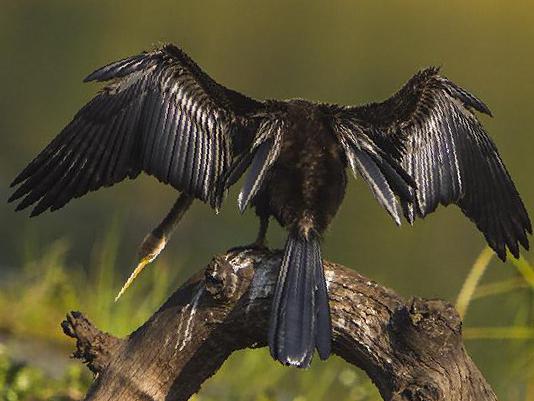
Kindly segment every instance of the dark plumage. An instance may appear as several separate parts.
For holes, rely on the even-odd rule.
[[[434,211],[439,204],[456,204],[476,225],[500,258],[505,260],[507,247],[516,258],[519,254],[519,244],[528,249],[527,233],[532,233],[530,220],[514,185],[494,145],[475,116],[475,111],[491,114],[484,103],[431,68],[419,72],[397,93],[386,101],[359,107],[348,107],[297,100],[279,101],[257,101],[219,85],[207,75],[178,47],[167,46],[113,63],[92,73],[85,81],[110,81],[97,96],[79,111],[72,121],[12,182],[18,187],[9,201],[23,198],[16,210],[35,204],[32,215],[60,208],[73,198],[145,172],[184,193],[169,215],[150,236],[148,250],[142,256],[147,264],[160,252],[176,223],[195,197],[219,209],[227,188],[246,174],[237,204],[242,212],[250,205],[254,206],[261,222],[257,245],[263,244],[269,217],[273,216],[289,232],[274,298],[269,336],[269,343],[273,357],[285,364],[307,367],[316,347],[323,360],[330,354],[331,332],[327,291],[322,265],[320,246],[321,236],[338,210],[345,192],[347,165],[365,180],[376,198],[399,225],[402,213],[410,223]]]

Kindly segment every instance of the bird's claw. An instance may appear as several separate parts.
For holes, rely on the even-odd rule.
[[[268,250],[268,248],[264,241],[255,241],[255,242],[245,245],[238,246],[228,249],[227,253],[234,252],[241,252],[247,250],[260,251],[264,251]]]

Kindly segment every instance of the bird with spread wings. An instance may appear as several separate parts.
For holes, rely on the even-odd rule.
[[[245,175],[237,203],[241,213],[251,204],[260,218],[259,238],[250,246],[263,247],[270,216],[274,218],[289,232],[274,295],[268,339],[272,356],[284,364],[307,368],[316,349],[323,360],[331,353],[331,329],[327,288],[323,270],[320,245],[322,235],[339,208],[345,193],[347,167],[364,179],[376,199],[399,225],[403,215],[410,223],[434,211],[440,205],[456,204],[484,235],[487,242],[501,259],[505,261],[507,249],[518,258],[520,245],[528,249],[527,235],[532,229],[528,214],[494,144],[477,118],[476,112],[492,115],[487,106],[476,97],[441,75],[437,68],[428,68],[417,73],[392,97],[380,103],[348,107],[296,99],[258,101],[218,84],[177,46],[166,46],[112,63],[91,73],[85,80],[108,83],[15,179],[11,185],[17,187],[9,201],[22,199],[16,209],[21,210],[33,204],[32,216],[62,207],[74,198],[138,175],[143,172],[176,189],[181,193],[168,215],[144,240],[140,249],[139,264],[125,286],[161,252],[177,224],[195,198],[218,210],[229,187]]]

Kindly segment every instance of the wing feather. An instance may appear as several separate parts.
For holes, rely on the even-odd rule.
[[[369,185],[376,199],[387,211],[399,226],[401,223],[400,216],[398,210],[398,204],[395,195],[383,173],[378,166],[368,154],[360,150],[355,150],[353,158],[357,171],[361,174],[364,179]]]
[[[472,220],[501,259],[506,259],[506,247],[517,258],[519,254],[519,244],[528,249],[527,233],[532,233],[532,226],[526,210],[514,184],[495,146],[476,117],[474,111],[491,115],[489,108],[475,96],[439,74],[437,68],[429,68],[418,73],[395,95],[383,102],[358,107],[338,108],[334,117],[347,126],[347,120],[353,124],[352,133],[360,137],[365,134],[377,146],[388,150],[400,162],[406,173],[412,177],[416,185],[408,190],[414,195],[413,202],[401,198],[403,212],[408,221],[412,223],[416,217],[424,218],[441,204],[446,206],[453,203],[459,206],[465,215]]]
[[[12,185],[18,187],[10,198],[10,202],[23,197],[16,210],[35,204],[32,216],[48,210],[60,208],[73,198],[105,186],[110,186],[128,177],[134,178],[142,171],[154,176],[159,180],[218,207],[222,200],[222,192],[218,190],[221,177],[226,173],[237,154],[232,153],[234,136],[240,134],[252,115],[263,108],[263,104],[217,84],[207,75],[180,49],[169,44],[159,49],[117,61],[99,69],[88,76],[85,81],[109,81],[108,85],[75,115],[74,119],[62,131],[14,180]],[[238,139],[247,143],[240,151],[249,151],[253,136]]]
[[[399,226],[401,222],[397,197],[409,203],[413,200],[413,193],[412,188],[415,184],[410,176],[402,166],[387,153],[388,145],[379,138],[373,142],[371,135],[372,128],[365,132],[364,127],[343,109],[329,106],[331,115],[333,119],[333,131],[345,152],[348,163],[354,175],[361,175],[380,205],[384,207]]]
[[[251,152],[253,155],[249,170],[246,175],[244,183],[238,197],[238,204],[239,210],[243,213],[250,202],[261,189],[271,167],[277,159],[281,151],[282,137],[285,127],[283,120],[271,119],[265,119],[262,123],[256,135]],[[239,170],[242,166],[237,168]]]

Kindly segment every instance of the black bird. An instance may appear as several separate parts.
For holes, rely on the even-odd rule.
[[[11,185],[19,185],[9,201],[23,197],[16,210],[36,204],[31,215],[61,208],[72,199],[144,172],[182,192],[171,212],[142,244],[140,268],[151,261],[164,247],[174,227],[194,199],[200,199],[218,210],[227,189],[247,171],[238,200],[240,212],[253,205],[260,219],[260,228],[256,246],[263,246],[269,218],[273,216],[289,233],[274,295],[268,340],[272,356],[284,364],[308,367],[315,349],[323,360],[331,353],[331,330],[327,292],[320,250],[321,236],[338,210],[345,193],[347,165],[365,180],[376,198],[399,225],[402,213],[410,223],[434,211],[438,205],[456,204],[484,235],[488,243],[503,261],[506,257],[506,247],[517,258],[520,244],[528,250],[527,232],[532,233],[530,220],[517,191],[495,147],[475,115],[475,111],[491,115],[484,103],[431,68],[418,72],[392,97],[383,102],[356,107],[349,107],[298,100],[277,100],[257,101],[218,84],[180,49],[172,44],[112,63],[92,73],[84,80],[109,82],[99,94],[78,112],[72,121],[19,175]]]

